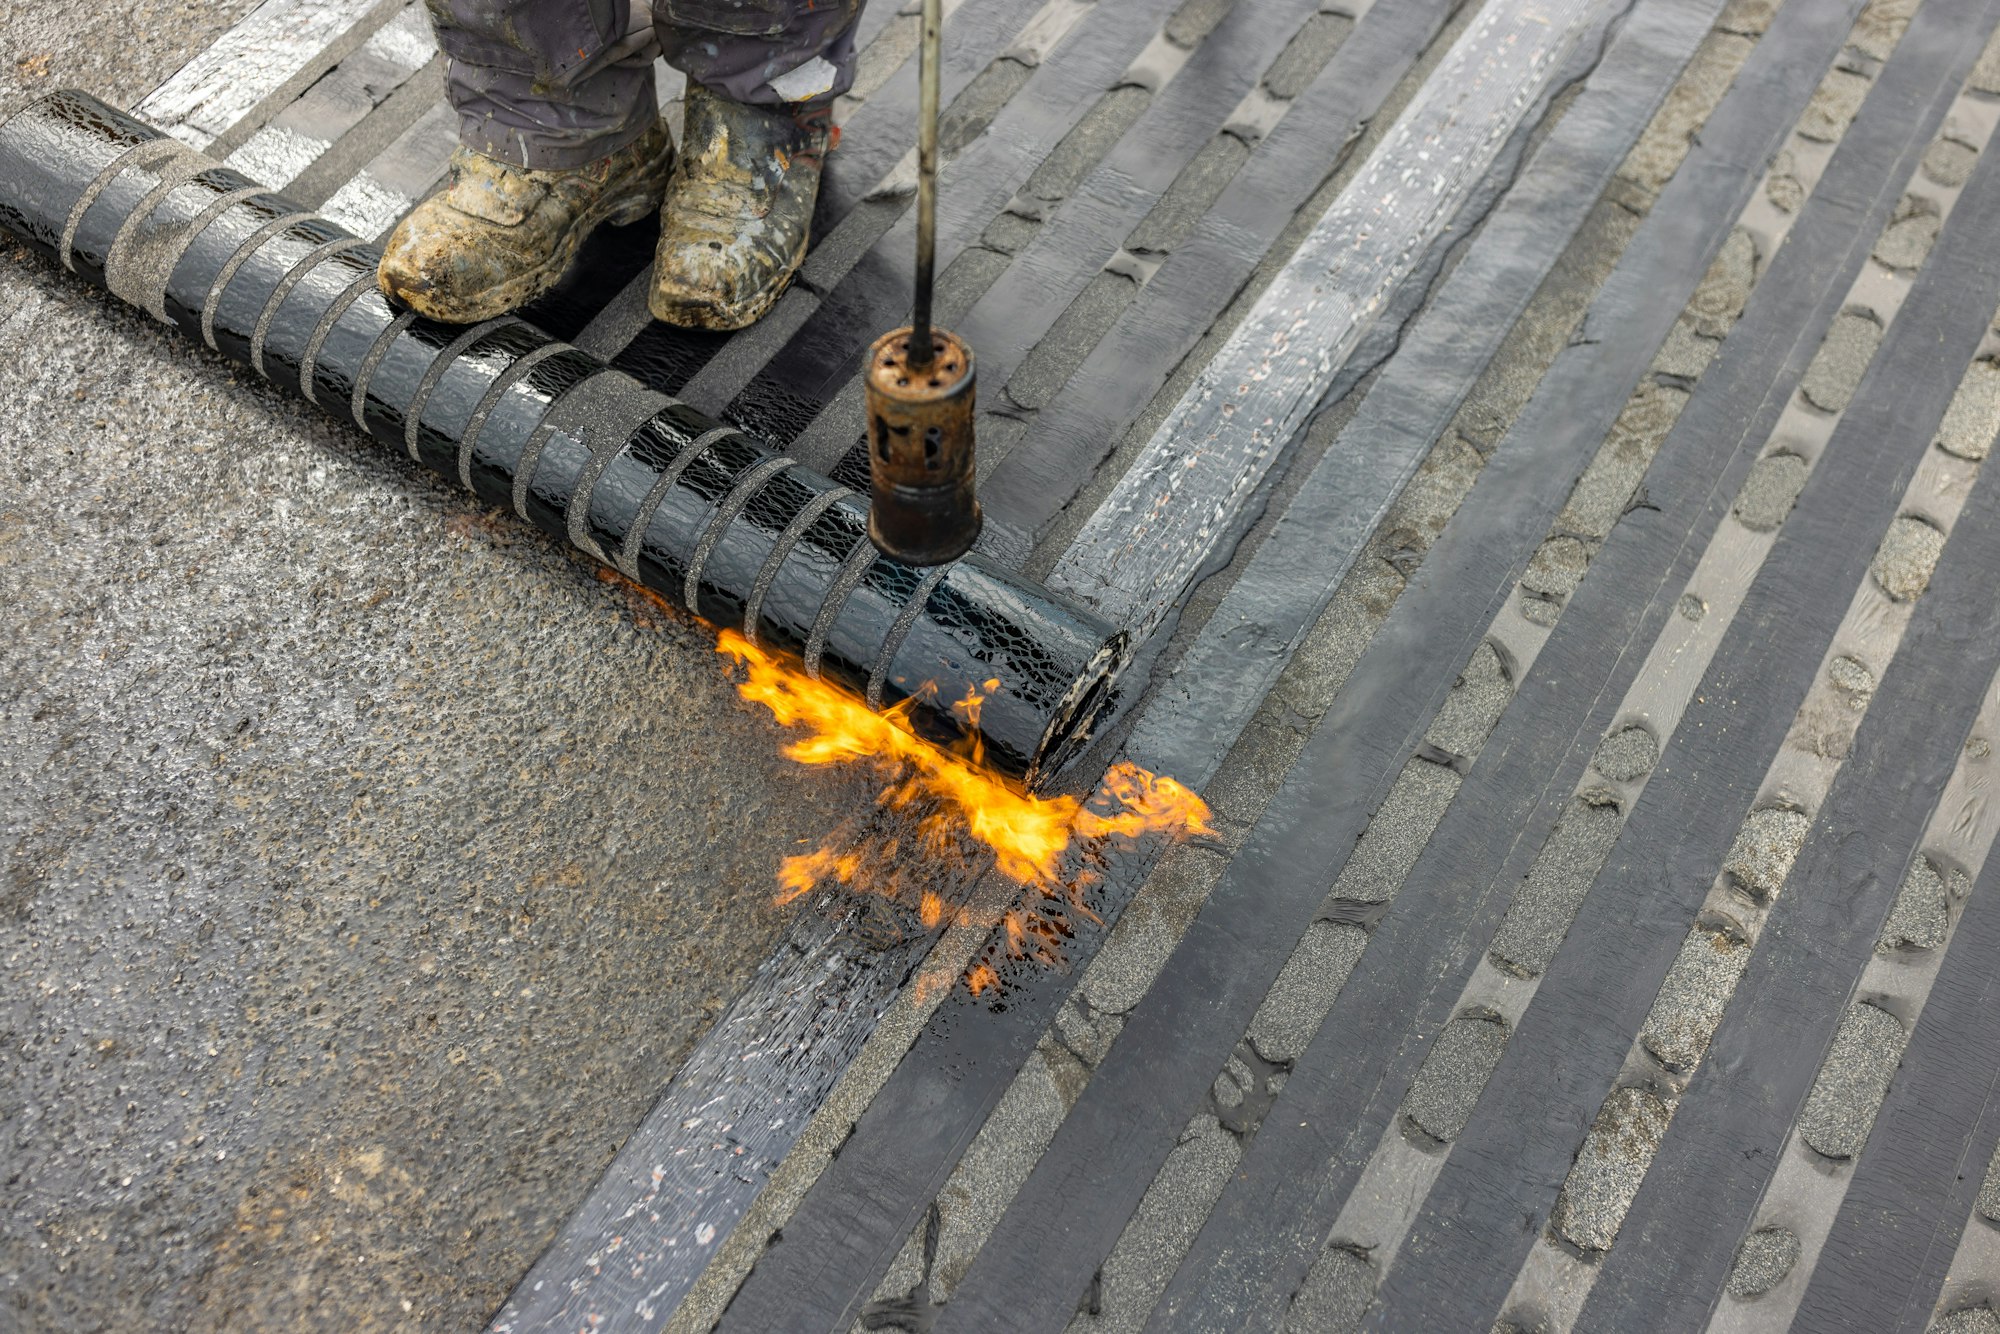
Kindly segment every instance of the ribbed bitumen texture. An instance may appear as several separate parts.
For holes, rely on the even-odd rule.
[[[27,107],[0,127],[0,225],[76,272],[357,425],[498,506],[511,509],[685,609],[779,653],[895,716],[913,732],[943,746],[980,746],[989,765],[1023,787],[1050,775],[1080,749],[1121,665],[1125,637],[1097,618],[976,557],[923,571],[873,553],[864,501],[739,431],[669,399],[514,317],[460,329],[397,313],[375,287],[376,252],[354,236],[83,93],[63,90]],[[958,703],[976,692],[985,698],[975,729]]]

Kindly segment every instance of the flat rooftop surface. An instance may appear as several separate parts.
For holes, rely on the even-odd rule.
[[[1984,473],[2000,408],[2000,0],[946,0],[938,316],[978,352],[984,552],[1129,627],[1142,645],[1113,718],[1066,782],[1085,793],[1121,758],[1185,781],[1211,805],[1216,838],[1108,847],[1041,958],[994,925],[1018,890],[985,865],[923,868],[959,913],[926,930],[831,887],[784,902],[779,863],[842,830],[896,831],[867,768],[801,769],[766,713],[741,701],[712,631],[8,242],[0,276],[0,1081],[0,1323],[12,1328],[653,1330],[2000,1331],[2000,812],[2000,480]],[[0,115],[60,86],[96,93],[369,238],[436,187],[456,138],[422,5],[401,0],[272,0],[127,7],[114,22],[29,0],[0,17]],[[917,7],[872,0],[805,271],[766,322],[732,337],[669,330],[644,310],[652,226],[604,230],[533,322],[862,490],[860,353],[909,306]]]

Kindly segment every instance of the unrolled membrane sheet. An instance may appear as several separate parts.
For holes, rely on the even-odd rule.
[[[942,746],[967,747],[973,725],[958,701],[979,693],[976,728],[987,764],[1024,789],[1047,779],[1080,750],[1122,664],[1125,637],[1090,613],[975,556],[930,569],[910,568],[876,554],[866,536],[866,499],[512,316],[465,328],[436,324],[395,309],[376,288],[374,246],[87,94],[62,90],[26,107],[0,126],[0,225],[75,272],[472,490],[484,503],[509,509],[682,607],[885,709],[908,702],[898,713],[913,732]]]

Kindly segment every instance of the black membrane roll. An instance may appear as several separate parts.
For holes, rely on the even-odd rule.
[[[669,600],[883,709],[894,707],[916,735],[967,751],[976,745],[991,768],[1024,790],[1051,776],[1080,751],[1124,661],[1125,636],[1091,614],[973,555],[947,566],[913,569],[878,555],[868,543],[866,497],[796,464],[754,436],[706,417],[513,316],[466,328],[438,325],[391,307],[373,282],[378,252],[359,238],[86,94],[62,90],[0,122],[0,226],[59,263],[451,479],[610,565]],[[976,736],[961,701],[980,695]]]

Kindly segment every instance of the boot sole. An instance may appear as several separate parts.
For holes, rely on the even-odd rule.
[[[627,225],[640,221],[659,208],[678,153],[671,143],[658,166],[649,166],[646,173],[660,179],[659,191],[604,199],[581,216],[546,262],[490,290],[481,301],[449,306],[430,301],[425,294],[405,291],[381,274],[377,279],[385,293],[424,317],[440,323],[468,325],[499,317],[520,308],[556,286],[573,262],[583,240],[602,224]]]
[[[736,332],[749,327],[763,318],[790,287],[809,250],[810,235],[801,242],[790,266],[780,282],[746,302],[731,306],[718,305],[712,302],[676,302],[665,299],[656,284],[649,290],[648,309],[656,319],[677,327],[717,332]]]

